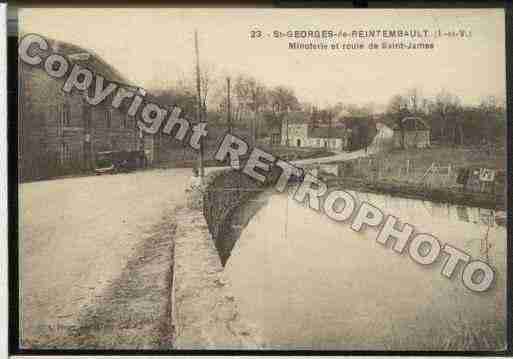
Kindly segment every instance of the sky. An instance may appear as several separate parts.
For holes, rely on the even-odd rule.
[[[148,89],[175,84],[178,79],[192,75],[194,68],[194,30],[198,29],[201,66],[209,69],[215,78],[245,74],[253,76],[268,86],[286,85],[292,87],[300,99],[321,106],[333,104],[337,102],[359,104],[372,103],[385,105],[393,95],[414,87],[419,89],[424,96],[431,97],[443,89],[459,96],[464,104],[478,104],[483,97],[492,95],[501,99],[505,97],[505,38],[504,13],[502,9],[407,10],[317,9],[255,9],[115,8],[111,9],[77,8],[56,9],[28,8],[19,10],[19,27],[21,31],[35,33],[92,49],[132,82]],[[332,31],[421,29],[449,31],[463,29],[472,31],[469,38],[441,38],[433,40],[434,49],[398,50],[288,50],[288,41],[298,41],[320,43],[318,39],[297,40],[272,38],[272,31],[311,30],[334,30]],[[260,30],[264,36],[258,39],[250,38],[251,30]],[[369,39],[355,40],[340,41],[340,43],[357,42],[368,45]]]

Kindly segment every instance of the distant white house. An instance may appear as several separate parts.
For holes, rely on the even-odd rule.
[[[281,144],[285,146],[323,148],[338,150],[346,149],[348,138],[347,132],[343,126],[338,126],[330,127],[323,125],[315,127],[310,124],[304,113],[296,112],[298,113],[288,113],[282,122],[281,137]]]

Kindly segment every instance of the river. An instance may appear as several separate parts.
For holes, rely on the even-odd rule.
[[[240,314],[254,329],[261,348],[278,349],[387,350],[464,350],[501,349],[505,340],[505,322],[506,228],[494,222],[494,211],[381,195],[352,192],[358,199],[366,201],[414,226],[417,231],[433,234],[443,243],[449,243],[476,258],[486,258],[497,271],[496,284],[490,291],[477,294],[465,288],[461,281],[461,265],[450,280],[439,274],[446,257],[425,268],[411,260],[407,253],[401,255],[375,241],[377,233],[373,228],[358,232],[352,231],[347,223],[337,223],[297,202],[289,195],[267,191],[242,208],[242,217],[251,218],[243,228],[226,265],[224,274],[238,303]],[[482,250],[485,237],[488,241],[489,249],[487,257]]]

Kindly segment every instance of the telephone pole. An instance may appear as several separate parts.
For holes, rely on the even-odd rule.
[[[290,144],[289,141],[289,121],[288,110],[288,106],[285,107],[286,125],[286,145],[288,148]]]
[[[227,115],[228,129],[228,133],[232,133],[231,111],[231,107],[230,88],[230,77],[227,77]]]
[[[253,95],[253,99],[254,109],[252,125],[252,137],[253,147],[256,147],[256,143],[257,133],[256,135],[257,129],[256,130],[257,123],[257,107],[258,109],[257,100],[257,96],[256,92],[257,90],[255,88]]]
[[[199,56],[198,35],[197,30],[195,30],[194,37],[195,46],[196,62],[196,76],[197,98],[197,120],[198,124],[202,122],[202,111],[201,90],[200,67],[199,60]],[[200,176],[202,180],[204,176],[203,157],[203,138],[201,136],[199,146],[200,146],[199,151],[199,158]]]
[[[328,115],[328,147],[330,150],[331,146],[331,141],[332,123],[332,111],[330,110],[329,109],[327,113]]]

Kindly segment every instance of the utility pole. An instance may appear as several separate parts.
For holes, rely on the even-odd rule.
[[[256,93],[257,89],[255,89],[253,95],[254,113],[253,117],[252,130],[252,135],[253,147],[256,147],[257,130],[256,125],[257,127],[257,110],[258,106],[257,101],[257,95]]]
[[[197,120],[198,124],[202,122],[202,111],[201,90],[200,67],[199,60],[199,56],[198,35],[197,30],[195,30],[194,37],[195,42],[196,64],[196,75],[197,97]],[[200,175],[202,182],[204,177],[203,156],[203,137],[200,137],[199,150],[199,159]]]
[[[286,145],[288,148],[290,144],[289,141],[289,121],[288,110],[288,106],[285,107],[286,125]]]
[[[332,111],[330,110],[329,109],[327,113],[328,117],[328,148],[331,148],[331,141],[332,123]]]
[[[231,111],[231,107],[230,88],[230,77],[227,77],[227,115],[228,129],[228,133],[232,133]]]

